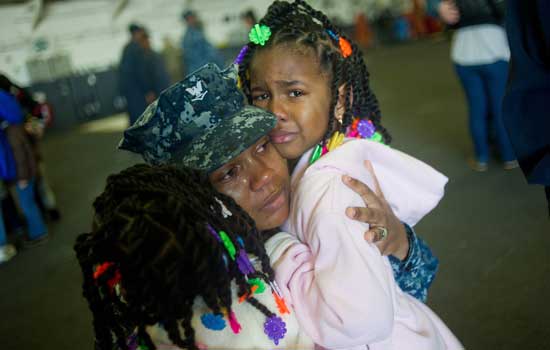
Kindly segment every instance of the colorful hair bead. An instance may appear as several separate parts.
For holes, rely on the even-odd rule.
[[[267,336],[273,341],[275,345],[278,345],[280,340],[283,339],[287,331],[285,322],[281,318],[277,316],[273,315],[274,316],[269,317],[264,324],[264,331]]]
[[[240,324],[238,322],[233,311],[231,311],[228,316],[231,329],[232,329],[233,333],[238,334],[242,328]]]
[[[128,348],[128,350],[137,350],[138,348],[137,332],[135,332],[129,336],[126,341],[126,344]]]
[[[110,267],[114,265],[114,263],[112,262],[105,262],[96,267],[96,268],[93,275],[93,278],[97,280],[100,276],[104,274]]]
[[[218,202],[221,207],[222,211],[222,215],[224,219],[225,218],[232,216],[232,214],[229,210],[221,200],[215,197],[214,199]]]
[[[241,49],[239,53],[235,59],[234,62],[234,64],[240,65],[242,62],[245,56],[249,49],[248,45],[244,45]]]
[[[240,249],[236,261],[239,269],[242,274],[247,275],[251,274],[255,272],[255,270],[246,253],[244,249]]]
[[[115,290],[115,286],[116,286],[120,283],[121,279],[121,274],[119,270],[117,269],[116,269],[113,277],[111,278],[107,281],[107,285],[110,291],[112,292]]]
[[[221,239],[219,235],[213,227],[208,223],[207,226],[208,231],[210,232],[215,239],[219,242],[221,242]]]
[[[269,27],[265,25],[256,24],[252,27],[250,31],[249,36],[250,41],[258,45],[264,46],[265,44],[269,39],[271,35],[271,31]]]
[[[321,144],[317,144],[317,145],[313,151],[310,159],[309,163],[312,164],[318,160],[322,155],[323,147]]]
[[[384,144],[382,135],[378,132],[375,132],[371,138],[369,138],[373,141],[378,142]]]
[[[326,31],[333,40],[338,41],[339,39],[338,35],[333,32],[332,30],[328,29],[326,29]]]
[[[363,119],[358,122],[357,127],[357,131],[362,138],[371,138],[374,134],[376,130],[374,124],[369,120],[365,120]]]
[[[259,294],[264,292],[266,288],[266,287],[263,281],[259,278],[252,278],[254,279],[250,279],[247,281],[249,285],[258,287],[256,291],[254,292]]]
[[[241,246],[239,247],[244,248],[244,242],[242,238],[243,237],[237,236],[237,239],[236,237],[237,243]]]
[[[250,289],[250,293],[246,293],[244,294],[240,297],[238,302],[241,303],[245,301],[247,299],[254,294],[255,294],[258,289],[258,287],[257,285],[253,285]]]
[[[352,47],[349,41],[348,41],[342,37],[340,37],[339,40],[339,46],[343,57],[346,58],[352,55]]]
[[[283,298],[276,292],[274,292],[272,293],[276,303],[278,309],[280,314],[290,314],[290,311],[287,306]]]
[[[221,240],[225,247],[228,252],[229,255],[232,260],[235,260],[236,250],[236,249],[233,243],[229,237],[224,231],[220,231],[219,234]]]
[[[337,131],[335,132],[334,132],[329,141],[327,145],[327,148],[329,152],[331,152],[342,144],[344,140],[344,134],[338,131]]]
[[[200,318],[203,325],[208,329],[218,331],[224,330],[226,326],[226,322],[222,316],[211,313],[205,313],[207,314],[203,314]]]

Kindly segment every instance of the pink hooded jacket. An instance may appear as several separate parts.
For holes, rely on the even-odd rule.
[[[303,155],[292,175],[291,215],[280,233],[267,240],[266,248],[276,273],[276,279],[287,301],[292,305],[301,329],[318,345],[326,348],[365,349],[365,344],[369,350],[417,350],[464,349],[461,344],[436,314],[421,302],[401,291],[396,283],[387,257],[382,256],[376,246],[365,241],[362,234],[368,229],[368,225],[348,219],[344,210],[349,206],[364,206],[362,199],[342,183],[341,175],[347,174],[360,180],[373,188],[373,180],[363,165],[363,160],[370,160],[386,199],[399,219],[412,226],[435,207],[443,196],[447,178],[424,163],[403,153],[380,144],[365,140],[352,140],[347,142],[308,167],[311,151]]]

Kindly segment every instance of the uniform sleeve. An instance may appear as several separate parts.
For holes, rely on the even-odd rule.
[[[409,251],[406,259],[402,261],[392,256],[388,256],[390,261],[396,282],[403,291],[423,302],[426,302],[428,290],[434,279],[438,268],[439,262],[425,242],[421,238],[417,236],[414,230],[408,225],[404,223],[406,230],[409,243]]]
[[[376,247],[365,242],[361,233],[363,228],[345,217],[344,212],[340,213],[318,211],[312,216],[306,229],[304,242],[291,245],[275,265],[277,280],[286,298],[290,301],[301,327],[312,339],[315,343],[328,348],[357,346],[380,341],[390,336],[393,325],[393,302],[396,294],[392,284],[393,277],[386,259],[382,257]]]

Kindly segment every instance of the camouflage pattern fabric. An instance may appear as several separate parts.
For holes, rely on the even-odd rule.
[[[158,99],[151,104],[132,126],[125,131],[118,148],[141,154],[147,163],[156,165],[161,164],[181,165],[209,172],[214,170],[237,156],[274,128],[277,120],[272,113],[246,104],[246,99],[237,86],[237,71],[235,66],[231,66],[222,72],[215,64],[207,64],[161,93]]]
[[[393,256],[389,256],[389,260],[393,271],[395,280],[402,290],[421,301],[426,303],[428,290],[434,280],[439,264],[438,258],[434,256],[431,250],[423,240],[417,236],[413,229],[409,226],[405,224],[407,235],[409,242],[409,250],[407,258],[402,261]]]

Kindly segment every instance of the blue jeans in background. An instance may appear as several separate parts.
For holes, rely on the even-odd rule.
[[[507,83],[508,67],[508,62],[504,61],[498,61],[492,64],[476,65],[467,65],[469,66],[455,64],[455,68],[458,76],[462,84],[468,102],[469,112],[469,126],[474,145],[476,161],[486,163],[489,159],[488,125],[488,116],[490,112],[493,117],[495,131],[499,150],[502,161],[512,161],[516,159],[515,155],[502,121],[502,103]]]
[[[34,189],[35,183],[34,179],[29,181],[23,188],[18,182],[16,188],[21,208],[22,210],[27,222],[28,231],[30,240],[35,240],[48,233],[41,213],[35,200],[35,193]]]

